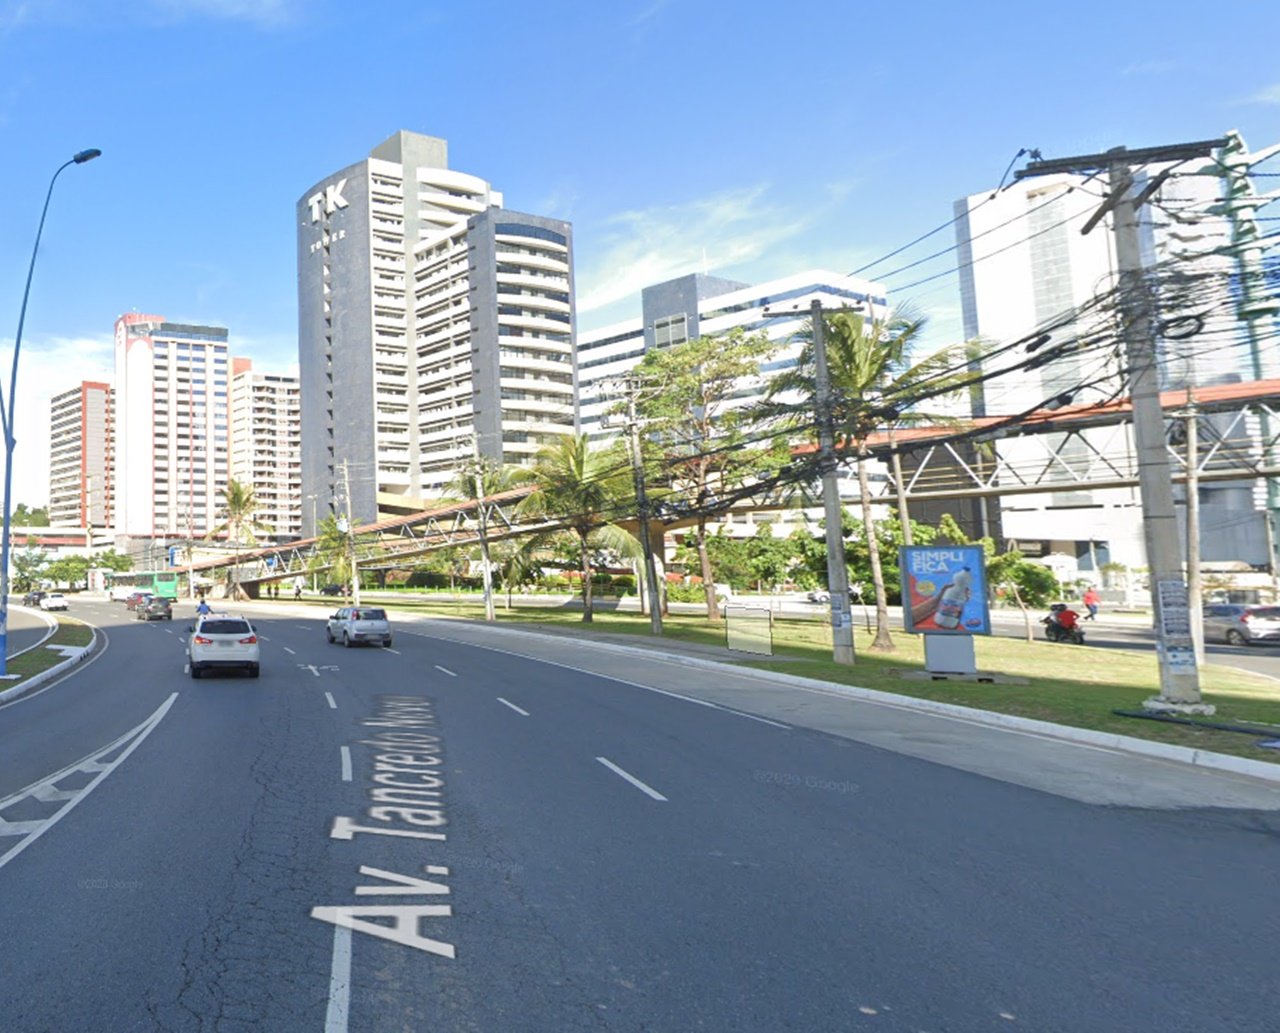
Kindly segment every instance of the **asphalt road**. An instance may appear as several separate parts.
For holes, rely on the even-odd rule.
[[[815,730],[643,689],[641,665],[620,656],[614,679],[572,668],[583,648],[564,641],[552,663],[449,639],[431,623],[398,624],[395,650],[328,647],[317,616],[262,615],[263,677],[190,680],[184,673],[185,604],[173,622],[134,623],[119,605],[85,603],[77,612],[107,629],[109,647],[74,676],[0,711],[0,948],[0,1024],[7,1033],[77,1030],[132,1031],[806,1031],[1274,1031],[1280,1006],[1273,947],[1280,930],[1280,818],[1271,812],[1103,808]],[[735,675],[705,676],[724,689]]]

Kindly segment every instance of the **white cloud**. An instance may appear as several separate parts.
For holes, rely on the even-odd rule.
[[[1249,98],[1250,102],[1263,104],[1280,105],[1280,83],[1277,83],[1261,90]]]
[[[779,243],[805,232],[811,219],[764,202],[767,187],[757,186],[727,191],[700,200],[620,213],[589,234],[592,239],[604,242],[594,254],[588,255],[578,274],[577,310],[582,314],[602,309],[623,299],[638,298],[641,288],[702,269],[721,271],[755,260]],[[578,239],[588,236],[579,228]]]
[[[112,334],[72,338],[24,339],[19,359],[17,405],[14,410],[15,432],[13,504],[43,505],[48,500],[48,482],[50,401],[53,396],[76,387],[84,380],[114,382],[114,345]],[[12,359],[12,340],[6,340],[0,354],[0,373],[7,406],[9,381]],[[0,470],[6,460],[0,448]]]

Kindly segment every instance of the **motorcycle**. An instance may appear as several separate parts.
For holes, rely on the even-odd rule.
[[[1079,624],[1079,615],[1064,604],[1053,604],[1048,615],[1040,620],[1045,627],[1046,638],[1051,642],[1084,645],[1085,635]]]

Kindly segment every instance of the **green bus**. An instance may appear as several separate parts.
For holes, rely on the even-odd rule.
[[[148,592],[155,596],[174,600],[178,598],[179,576],[176,570],[159,570],[155,571],[137,571],[115,572],[111,578],[110,597],[113,601],[122,601],[135,592]]]

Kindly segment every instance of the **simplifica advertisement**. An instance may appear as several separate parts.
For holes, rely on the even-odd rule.
[[[977,546],[926,547],[907,546],[899,550],[905,631],[913,633],[963,634],[990,634],[984,551]]]

